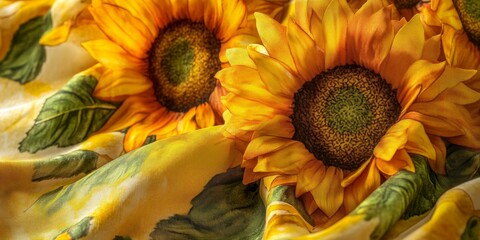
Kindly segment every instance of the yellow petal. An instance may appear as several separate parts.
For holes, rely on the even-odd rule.
[[[345,176],[341,183],[342,187],[344,187],[344,188],[353,183],[364,171],[367,166],[369,166],[372,160],[373,156],[372,157],[363,163],[355,170],[347,174],[349,175]]]
[[[441,38],[440,34],[430,38],[425,41],[425,44],[421,58],[424,59],[434,62],[438,60],[440,56],[441,52]]]
[[[256,172],[270,172],[274,174],[288,174],[298,174],[301,169],[303,168],[306,163],[313,160],[316,161],[314,156],[308,151],[302,143],[298,142],[295,142],[277,151],[272,152],[258,157],[257,163],[253,171]]]
[[[390,161],[384,161],[380,159],[376,159],[376,166],[378,170],[385,174],[389,176],[391,176],[395,174],[399,171],[403,169],[413,172],[415,172],[415,169],[412,161],[408,153],[403,149],[399,149],[395,154]]]
[[[220,59],[222,63],[227,63],[228,61],[226,54],[227,50],[231,48],[245,48],[250,44],[260,43],[259,42],[259,38],[256,36],[248,34],[244,34],[240,31],[239,33],[233,36],[225,42],[222,43],[219,55],[219,59]]]
[[[247,15],[247,11],[246,6],[242,0],[231,0],[227,1],[222,1],[223,17],[217,33],[217,37],[223,42],[227,41],[231,37],[232,37],[237,30],[242,27],[246,26]]]
[[[347,60],[346,47],[347,25],[350,19],[353,15],[353,13],[348,5],[346,1],[332,0],[326,9],[322,20],[323,24],[325,43],[325,69],[329,69],[334,67],[338,65],[345,65]]]
[[[234,96],[234,94],[229,94],[223,98],[224,105],[233,115],[240,116],[245,119],[252,120],[258,120],[263,121],[271,118],[276,114],[290,115],[291,111],[279,109],[261,104],[257,101],[250,100],[239,96]],[[256,114],[250,114],[254,112]]]
[[[160,15],[168,11],[162,9],[158,9],[153,0],[135,1],[111,0],[102,0],[107,3],[118,6],[126,10],[134,17],[142,22],[147,28],[150,32],[153,37],[157,36],[161,22],[160,19]]]
[[[92,57],[101,63],[109,68],[116,69],[125,69],[123,68],[131,69],[139,71],[146,69],[147,65],[143,60],[134,57],[129,54],[122,48],[118,45],[114,43],[109,40],[103,39],[86,42],[82,44],[85,49],[89,52]]]
[[[260,136],[251,140],[246,149],[244,155],[244,159],[252,159],[257,157],[261,155],[267,154],[275,151],[279,151],[284,148],[296,142],[287,138],[283,138],[275,136]]]
[[[343,178],[343,171],[335,167],[328,167],[325,174],[325,178],[320,182],[318,186],[311,191],[315,201],[320,209],[329,217],[332,217],[337,211],[343,203],[344,195],[344,188],[340,185]]]
[[[318,186],[318,184],[322,182],[325,176],[326,171],[326,167],[319,161],[315,159],[305,164],[305,165],[302,169],[298,175],[295,194],[297,197],[305,193],[310,191]]]
[[[442,36],[442,43],[444,50],[446,61],[453,66],[464,68],[477,69],[480,64],[480,52],[477,47],[469,40],[467,35],[463,31],[459,32],[446,24],[443,29]]]
[[[302,76],[304,81],[310,80],[318,74],[323,70],[325,57],[312,39],[293,21],[289,21],[287,27],[287,33],[288,45],[290,49],[291,56],[292,56],[296,66],[297,72]]]
[[[381,73],[390,84],[394,84],[397,82],[401,81],[408,68],[412,63],[421,58],[423,52],[424,40],[424,29],[420,19],[420,15],[416,15],[399,30],[395,36],[388,56],[384,63]]]
[[[449,141],[452,143],[476,149],[480,147],[480,124],[478,111],[472,113],[465,108],[448,101],[433,101],[435,102],[421,103],[415,103],[410,108],[413,113],[407,113],[404,118],[410,118],[422,122],[427,132],[438,136],[449,137]],[[448,116],[444,115],[448,112]],[[411,114],[411,117],[406,115]]]
[[[436,153],[436,159],[428,159],[429,163],[429,164],[435,172],[441,174],[445,174],[446,170],[445,168],[446,156],[446,146],[444,141],[441,137],[435,136],[430,136],[430,141],[431,141]]]
[[[420,122],[407,119],[399,121],[388,129],[386,134],[382,137],[380,141],[374,149],[374,156],[385,161],[390,161],[396,153],[398,149],[405,149],[409,152],[423,155],[428,158],[435,159],[435,152],[430,142],[423,126]]]
[[[122,104],[110,118],[104,126],[100,131],[101,132],[115,131],[124,129],[132,125],[141,121],[153,112],[160,108],[160,104],[156,100],[154,96],[133,96],[126,99]]]
[[[390,50],[394,35],[394,30],[391,21],[391,8],[384,8],[378,12],[370,13],[369,8],[363,8],[356,13],[350,22],[348,28],[348,36],[352,43],[347,48],[349,56],[353,58],[356,63],[378,72],[382,64],[390,51]],[[365,4],[372,4],[379,1],[370,1]],[[364,27],[367,26],[371,26],[375,24],[375,27]],[[371,15],[366,15],[367,12]]]
[[[40,40],[39,43],[43,45],[49,46],[53,46],[58,45],[66,41],[68,38],[70,31],[72,21],[68,21],[63,24],[59,26],[44,34]]]
[[[204,128],[212,126],[215,124],[215,117],[214,113],[212,109],[208,103],[204,103],[198,106],[197,106],[195,119],[197,123],[197,124],[200,128]]]
[[[432,63],[428,61],[424,60],[419,60],[412,64],[409,68],[400,82],[396,82],[392,84],[394,88],[398,88],[397,91],[397,97],[403,109],[402,116],[413,102],[417,101],[418,95],[423,92],[431,86],[445,70],[446,64],[445,62],[436,63]]]
[[[221,22],[223,16],[222,1],[214,0],[205,0],[205,4],[204,21],[205,25],[213,32],[215,32],[219,29]]]
[[[139,72],[127,69],[122,70],[108,70],[103,74],[99,80],[94,92],[95,96],[105,100],[112,101],[121,101],[125,100],[129,96],[136,95],[144,92],[148,90],[152,90],[151,94],[149,95],[153,95],[153,90],[152,88],[153,84],[150,79]]]
[[[258,12],[254,14],[258,31],[258,32],[263,44],[267,50],[270,56],[277,59],[281,61],[289,67],[294,71],[297,69],[293,61],[293,59],[290,53],[290,50],[287,44],[286,28],[273,19],[267,15]]]
[[[189,19],[194,22],[203,22],[204,12],[205,3],[202,1],[192,0],[188,0],[188,19]]]
[[[350,190],[349,194],[345,194],[345,198],[353,198],[354,202],[358,204],[371,194],[373,191],[379,187],[381,182],[381,178],[376,165],[374,159],[371,159],[368,164],[366,168],[362,171],[360,176],[351,184],[346,188]]]
[[[196,107],[192,107],[185,113],[179,122],[177,128],[177,130],[179,133],[180,134],[192,131],[198,129],[198,127],[195,120],[196,112]]]
[[[254,100],[266,105],[271,106],[276,106],[277,108],[286,109],[292,106],[292,99],[290,99],[274,95],[267,90],[265,85],[261,79],[257,71],[251,68],[240,66],[234,66],[227,68],[223,69],[216,74],[216,78],[220,79],[223,87],[228,91],[236,94],[250,100]]]
[[[255,138],[261,136],[272,136],[284,138],[291,139],[294,133],[294,128],[288,115],[276,115],[271,118],[263,122],[253,133],[252,138]]]
[[[431,9],[435,11],[442,23],[445,23],[451,26],[457,30],[461,30],[462,29],[462,25],[459,17],[455,7],[453,4],[453,1],[439,0],[432,0],[430,4]]]
[[[234,66],[238,65],[239,66],[245,66],[254,69],[256,68],[255,63],[251,60],[249,56],[246,48],[230,48],[226,50],[226,56],[230,64],[230,65]]]
[[[155,37],[145,25],[143,22],[133,16],[126,10],[120,7],[106,4],[100,4],[96,5],[94,4],[90,9],[91,12],[97,24],[108,37],[123,48],[130,54],[138,58],[145,58]]]
[[[293,98],[294,93],[300,88],[303,82],[295,76],[279,61],[273,58],[258,52],[253,49],[252,46],[248,46],[248,52],[250,57],[255,63],[257,67],[258,72],[267,89],[273,94],[283,97],[288,98]]]
[[[430,101],[432,100],[445,90],[454,86],[461,82],[468,80],[475,75],[478,71],[471,69],[465,69],[455,68],[447,66],[444,71],[442,75],[427,88],[423,93],[418,96],[418,101]]]
[[[168,113],[165,108],[162,108],[157,110],[152,113],[142,121],[133,125],[133,126],[129,128],[125,137],[124,147],[126,152],[132,151],[132,150],[142,146],[148,136],[153,135],[152,133],[156,130],[163,127],[166,123],[163,119],[167,118]]]

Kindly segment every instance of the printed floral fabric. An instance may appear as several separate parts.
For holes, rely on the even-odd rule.
[[[0,239],[389,239],[479,239],[480,227],[480,6],[476,1],[462,0],[409,1],[405,0],[26,0],[0,0],[0,204]]]

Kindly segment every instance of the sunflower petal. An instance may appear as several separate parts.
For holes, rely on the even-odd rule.
[[[306,81],[310,80],[323,70],[325,57],[322,53],[320,49],[316,46],[314,41],[293,21],[289,21],[287,27],[287,33],[288,45],[290,49],[290,53],[295,63],[297,71],[303,78]]]
[[[267,154],[276,151],[278,151],[296,142],[290,139],[273,136],[260,136],[251,140],[246,149],[244,155],[244,159],[252,159],[257,157],[261,155]]]
[[[276,174],[298,174],[305,164],[310,161],[316,161],[314,156],[308,151],[302,143],[298,142],[295,142],[281,149],[281,150],[272,152],[264,155],[258,156],[257,160],[257,164],[253,170],[255,172],[268,172]]]
[[[386,134],[382,137],[380,141],[374,149],[374,156],[385,161],[391,161],[398,149],[405,149],[409,152],[423,155],[428,158],[435,159],[435,152],[430,142],[423,126],[420,122],[407,119],[405,119],[398,122],[388,129]]]
[[[195,121],[196,119],[197,124],[200,128],[204,128],[212,126],[215,124],[215,116],[213,110],[209,104],[207,103],[203,103],[197,107],[196,112]]]
[[[370,195],[375,189],[379,187],[381,182],[381,178],[379,172],[377,168],[375,159],[371,159],[368,163],[366,168],[362,171],[360,175],[353,183],[346,187],[345,199],[353,198],[355,207],[362,201]],[[349,210],[353,210],[352,206],[348,206]]]
[[[424,29],[420,19],[420,15],[416,15],[399,30],[395,36],[388,56],[384,63],[381,73],[390,84],[395,85],[395,83],[400,82],[410,65],[422,56],[424,43]],[[400,61],[395,61],[395,59],[403,59]]]
[[[226,56],[229,62],[232,66],[245,66],[254,69],[256,68],[255,63],[251,60],[249,56],[246,48],[230,48],[226,50]]]
[[[247,15],[247,11],[246,6],[242,0],[230,0],[228,1],[222,1],[223,7],[222,5],[223,13],[223,20],[222,20],[218,30],[217,37],[223,42],[227,40],[234,35],[235,31],[240,28],[246,26]]]
[[[283,97],[292,99],[294,93],[300,88],[302,82],[297,79],[282,63],[277,60],[273,58],[258,52],[251,45],[247,47],[250,58],[255,62],[258,72],[267,89],[273,94]]]
[[[128,96],[135,95],[144,92],[148,90],[152,90],[153,85],[151,80],[147,77],[140,73],[127,69],[121,70],[108,70],[104,73],[102,75],[95,89],[94,94],[95,96],[105,100],[112,101],[121,101],[125,100]]]
[[[249,44],[252,44],[259,43],[259,41],[258,37],[253,35],[241,33],[240,33],[233,36],[225,42],[222,43],[219,55],[219,57],[222,63],[227,63],[229,60],[226,55],[226,53],[229,49],[234,48],[241,48],[246,49]]]
[[[256,19],[256,24],[258,32],[263,44],[267,50],[270,56],[279,60],[286,64],[291,69],[295,71],[296,67],[291,56],[289,47],[284,43],[287,42],[286,28],[276,21],[268,16],[264,14],[256,12],[254,15]]]
[[[423,102],[430,101],[437,97],[439,94],[447,89],[451,88],[461,82],[468,80],[475,75],[478,71],[471,69],[466,69],[454,68],[447,65],[442,75],[427,88],[423,93],[418,96],[418,100]]]
[[[339,169],[335,167],[328,167],[326,171],[324,179],[320,182],[316,188],[312,189],[311,193],[312,193],[314,199],[318,206],[328,217],[332,217],[339,209],[342,205],[344,197],[344,189],[341,185],[341,181],[343,178],[343,170]]]
[[[148,136],[153,135],[152,133],[156,130],[162,127],[166,124],[163,118],[168,114],[165,108],[160,108],[151,114],[142,121],[135,124],[129,128],[125,137],[124,147],[126,152],[132,151],[132,150],[137,148],[143,145],[145,141]]]
[[[196,112],[196,107],[192,107],[187,111],[179,121],[178,123],[177,130],[179,134],[180,134],[196,130],[198,127],[195,120]]]
[[[321,183],[325,176],[326,171],[326,167],[319,161],[315,160],[307,163],[305,165],[302,169],[298,175],[295,194],[297,197],[306,193],[317,187],[319,183]]]
[[[155,37],[145,25],[145,24],[133,16],[126,10],[120,7],[112,5],[99,3],[100,4],[92,4],[90,10],[97,24],[108,37],[123,48],[130,54],[138,58],[145,58],[150,47],[155,38]]]
[[[223,16],[222,1],[214,0],[206,0],[205,3],[204,19],[203,21],[207,27],[209,29],[213,32],[219,31],[218,30]]]
[[[153,2],[153,0],[135,1],[111,0],[101,0],[105,3],[118,6],[126,10],[134,17],[142,22],[147,28],[150,32],[152,36],[157,36],[159,30],[160,20],[159,22],[161,12]]]
[[[290,139],[293,137],[294,132],[294,128],[288,115],[276,115],[269,119],[263,122],[253,133],[252,138],[255,138],[261,136],[272,136],[285,138]]]
[[[100,131],[101,132],[105,132],[121,130],[133,125],[141,121],[153,112],[160,108],[160,105],[153,96],[133,96],[128,98],[127,98],[111,117]]]
[[[378,170],[385,174],[389,176],[391,176],[395,174],[399,171],[403,169],[407,170],[411,172],[415,172],[415,168],[413,164],[412,160],[406,150],[402,149],[399,149],[390,161],[384,161],[380,159],[376,159],[376,166]]]
[[[115,69],[123,69],[125,68],[140,71],[146,68],[146,63],[141,60],[137,58],[132,56],[128,53],[122,48],[118,45],[114,43],[109,40],[103,39],[86,42],[82,44],[85,49],[89,52],[92,57],[104,65],[110,68]]]
[[[334,66],[346,64],[347,59],[346,48],[347,25],[353,15],[353,13],[346,1],[332,0],[326,9],[322,20],[323,24],[325,43],[325,69],[329,69],[334,67]]]
[[[394,30],[391,21],[391,8],[387,7],[377,12],[365,15],[366,12],[370,13],[369,8],[362,8],[363,12],[357,12],[349,23],[348,30],[348,36],[353,43],[348,45],[347,49],[349,57],[353,58],[355,62],[367,68],[371,69],[378,70],[386,58],[391,48],[391,46],[394,36]],[[366,26],[376,26],[374,27],[364,27]],[[379,2],[377,1],[368,1],[371,2]]]

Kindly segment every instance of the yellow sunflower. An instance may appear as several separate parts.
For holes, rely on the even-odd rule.
[[[95,90],[94,95],[105,100],[123,102],[121,106],[106,124],[101,131],[113,131],[129,128],[125,136],[124,149],[129,151],[142,145],[148,136],[153,136],[157,139],[215,125],[223,122],[221,115],[223,108],[219,98],[226,92],[214,77],[216,72],[228,65],[225,53],[226,48],[245,46],[250,43],[258,42],[252,11],[260,11],[272,14],[280,14],[279,10],[286,1],[271,2],[266,0],[258,1],[224,0],[153,0],[139,1],[93,0],[90,10],[96,23],[108,38],[87,42],[83,45],[93,58],[103,65],[106,69]]]
[[[445,161],[445,145],[443,139],[468,147],[480,148],[478,119],[470,115],[465,106],[472,103],[451,101],[460,94],[470,95],[469,100],[479,100],[479,93],[467,88],[460,88],[456,91],[443,91],[452,86],[460,85],[474,75],[476,71],[453,68],[438,60],[440,51],[439,37],[427,38],[419,14],[407,22],[387,1],[369,0],[357,11],[353,12],[345,0],[311,1],[296,1],[295,16],[284,26],[263,14],[255,14],[262,45],[251,44],[245,49],[227,49],[227,56],[232,66],[221,70],[216,76],[229,92],[222,100],[227,109],[224,114],[226,136],[237,139],[244,152],[242,165],[245,169],[244,180],[245,184],[262,178],[267,188],[283,184],[296,185],[296,196],[302,196],[307,210],[314,218],[318,226],[327,226],[353,209],[385,179],[402,169],[415,171],[409,154],[422,154],[436,170],[442,171]]]

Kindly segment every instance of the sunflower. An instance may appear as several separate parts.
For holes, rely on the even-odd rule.
[[[255,14],[262,45],[253,44],[244,49],[239,48],[227,50],[227,56],[232,66],[221,70],[216,76],[229,93],[222,100],[227,109],[224,114],[226,137],[235,138],[244,152],[242,165],[245,169],[244,178],[245,184],[262,178],[268,189],[281,184],[296,185],[296,197],[302,197],[307,212],[313,216],[318,226],[326,227],[353,209],[385,179],[401,170],[415,171],[410,154],[424,155],[436,170],[442,171],[445,161],[445,146],[443,138],[460,145],[475,148],[480,148],[478,121],[463,106],[472,102],[452,102],[458,95],[465,94],[478,101],[479,93],[467,88],[460,88],[455,91],[443,91],[468,80],[474,75],[475,71],[454,68],[437,59],[440,54],[439,38],[427,38],[419,14],[408,21],[399,16],[393,5],[381,0],[368,0],[358,11],[353,12],[345,0],[311,1],[296,1],[295,16],[284,26],[263,14]]]
[[[152,137],[157,139],[215,125],[223,122],[221,115],[223,108],[219,99],[226,92],[214,77],[216,72],[228,65],[225,53],[226,48],[245,46],[259,41],[256,32],[252,14],[257,10],[278,15],[284,1],[274,2],[266,1],[248,1],[249,5],[240,0],[189,0],[131,1],[93,0],[90,11],[96,23],[109,39],[99,39],[82,44],[91,55],[106,68],[100,79],[93,95],[105,100],[122,102],[121,106],[109,120],[101,131],[114,131],[128,128],[125,138],[124,147],[127,152],[144,144],[146,139]]]

